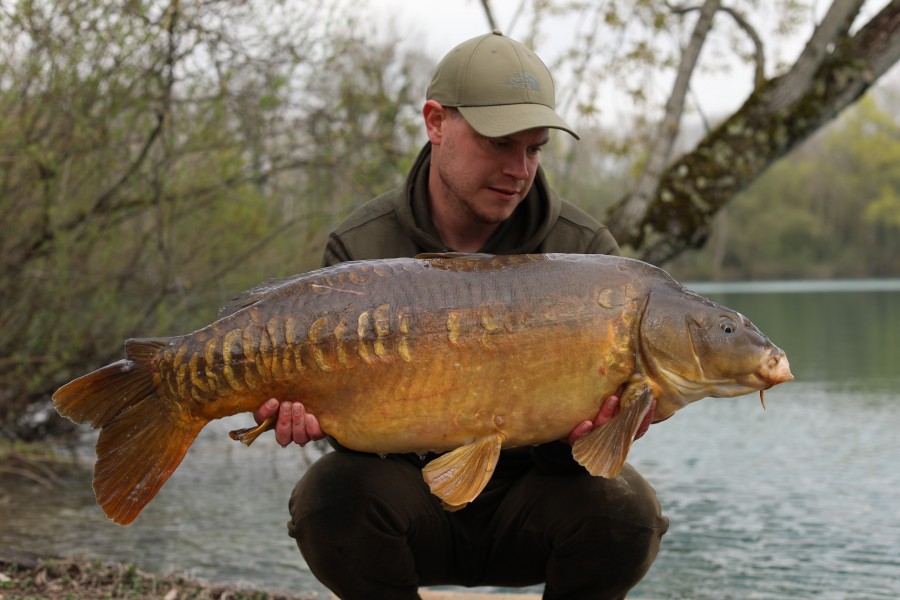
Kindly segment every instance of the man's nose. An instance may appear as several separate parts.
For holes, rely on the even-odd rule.
[[[511,176],[517,179],[527,179],[530,173],[530,163],[526,152],[514,152],[507,156],[504,165],[504,174]]]

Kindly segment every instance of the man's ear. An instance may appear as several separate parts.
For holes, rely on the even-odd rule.
[[[449,117],[448,111],[439,103],[433,99],[427,101],[422,109],[427,133],[430,142],[434,145],[439,145],[443,135],[443,129],[445,122]]]

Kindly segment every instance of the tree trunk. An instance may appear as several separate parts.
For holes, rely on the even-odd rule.
[[[737,112],[703,139],[694,150],[670,165],[661,176],[658,189],[637,227],[612,229],[620,244],[635,250],[638,257],[655,264],[662,264],[688,249],[701,247],[710,235],[712,218],[729,201],[768,167],[820,128],[857,99],[900,58],[900,1],[894,0],[854,35],[843,34],[834,39],[831,53],[821,57],[821,62],[812,76],[799,78],[794,70],[759,87]],[[612,207],[607,218],[608,224],[620,223],[627,197]],[[789,87],[791,101],[785,106],[785,90]],[[803,87],[797,91],[798,79]]]

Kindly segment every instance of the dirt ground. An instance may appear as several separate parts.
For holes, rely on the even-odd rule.
[[[0,557],[0,600],[95,600],[118,599],[141,600],[312,600],[321,597],[313,593],[305,595],[291,595],[212,584],[171,575],[159,576],[143,572],[129,564],[108,564],[71,559],[41,559],[29,556]]]
[[[0,600],[103,600],[114,599],[149,600],[338,600],[334,595],[325,599],[313,592],[305,595],[291,595],[219,585],[169,575],[157,576],[143,572],[128,564],[107,564],[69,559],[34,559],[27,557],[12,559],[0,555]],[[428,590],[419,592],[424,600],[538,600],[539,595],[485,594]]]
[[[174,575],[161,575],[146,573],[127,563],[110,564],[72,558],[52,558],[0,547],[0,600],[105,600],[109,599],[156,600],[325,600],[313,592],[302,595],[291,595],[210,583]],[[43,444],[10,443],[0,436],[0,474],[53,489],[64,471],[73,467],[72,460],[58,455]],[[4,494],[0,491],[0,502]]]
[[[176,575],[159,575],[144,572],[127,563],[108,563],[70,558],[50,558],[31,553],[0,548],[0,600],[106,600],[118,599],[141,600],[337,600],[334,596],[324,598],[314,592],[297,595],[210,583],[200,580],[192,580]],[[41,445],[4,444],[0,438],[0,473],[24,478],[52,489],[63,469],[71,468],[70,462],[48,452]],[[537,600],[539,595],[486,594],[424,590],[419,593],[423,600]]]
[[[292,595],[206,583],[171,575],[157,576],[143,572],[128,564],[108,564],[70,559],[38,559],[27,556],[14,558],[4,557],[0,552],[0,600],[106,600],[110,599],[155,600],[338,600],[334,595],[325,599],[313,592],[305,595]],[[424,590],[420,592],[422,600],[538,600],[540,595],[486,594]]]

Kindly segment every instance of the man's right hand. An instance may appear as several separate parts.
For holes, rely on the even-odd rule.
[[[289,401],[279,402],[276,398],[271,398],[253,413],[255,421],[259,424],[277,414],[277,420],[275,426],[275,438],[277,443],[283,447],[293,443],[303,446],[311,441],[323,439],[325,435],[316,417],[306,411],[304,405],[300,402],[293,402]]]

